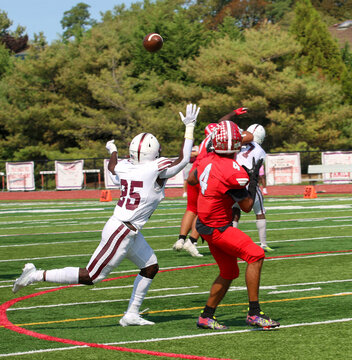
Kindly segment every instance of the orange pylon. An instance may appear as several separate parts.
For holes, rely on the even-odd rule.
[[[305,189],[304,194],[304,198],[310,198],[308,199],[317,198],[317,196],[314,186],[306,186]]]
[[[112,197],[111,192],[110,190],[102,190],[101,193],[100,201],[103,202],[107,202],[112,201]]]

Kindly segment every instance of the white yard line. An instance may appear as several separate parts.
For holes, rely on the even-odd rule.
[[[1,248],[22,247],[31,246],[54,245],[52,244],[71,244],[89,242],[96,242],[101,240],[98,237],[97,239],[87,240],[60,241],[40,243],[18,244],[0,245],[0,249]],[[333,240],[341,238],[352,238],[352,235],[344,235],[342,236],[327,236],[323,237],[303,238],[270,241],[270,244],[275,243],[295,242],[304,241],[320,240],[327,239]],[[176,237],[179,235],[175,233],[176,234],[161,235],[145,236],[146,240],[154,238],[167,237]],[[160,252],[173,250],[170,248],[166,248],[164,249],[154,249],[155,252]],[[205,244],[204,246],[198,246],[198,248],[208,248]]]
[[[267,293],[270,294],[275,294],[290,293],[305,292],[309,291],[313,291],[322,290],[322,288],[321,287],[317,287],[315,288],[297,289],[286,290],[276,291],[272,291]]]
[[[129,298],[124,299],[104,300],[84,302],[66,303],[43,305],[32,306],[26,307],[10,308],[6,311],[12,311],[34,309],[59,307],[64,306],[91,305],[103,303],[111,303],[118,302],[129,301]],[[347,282],[351,282],[352,279],[346,279],[344,280],[335,280],[316,282],[297,284],[272,285],[270,286],[261,286],[260,290],[276,289],[284,287],[295,286],[300,286],[320,284],[326,284]],[[208,290],[203,292],[189,292],[185,293],[161,295],[149,296],[145,297],[145,299],[152,299],[174,297],[178,297],[187,296],[208,294],[209,292]],[[241,291],[245,291],[247,287],[230,287],[228,291],[230,292]]]
[[[60,255],[44,257],[23,258],[15,259],[6,259],[0,260],[0,263],[15,262],[21,261],[20,262],[37,260],[46,259],[51,259],[67,257],[67,258],[72,257],[81,257],[90,256],[93,254],[75,254],[73,255]],[[168,251],[172,251],[172,249],[171,248],[168,248],[164,249],[159,249],[153,250],[156,252]],[[291,241],[295,241],[293,240],[284,240],[280,241],[276,241],[270,242],[270,244],[280,242]],[[347,253],[340,253],[336,254],[327,254],[333,256],[338,255],[349,254]],[[203,246],[198,246],[199,249],[208,247],[205,245]],[[304,258],[302,255],[300,258]],[[294,258],[296,257],[292,257],[290,258]],[[352,223],[351,225],[348,226],[352,226]],[[265,260],[268,261],[268,260],[269,259]]]
[[[187,287],[181,287],[167,288],[153,289],[149,289],[148,292],[166,291],[175,290],[189,289],[193,288],[197,288],[200,286],[191,286]],[[129,285],[127,286],[115,286],[109,287],[95,288],[89,289],[93,291],[107,290],[124,288],[133,287],[133,285]]]

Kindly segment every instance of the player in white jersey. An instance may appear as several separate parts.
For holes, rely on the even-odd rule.
[[[113,139],[105,145],[111,155],[108,166],[109,175],[115,184],[120,184],[121,192],[120,197],[113,214],[104,226],[100,243],[85,268],[72,267],[50,270],[37,270],[33,264],[26,264],[21,275],[14,283],[13,292],[15,293],[25,286],[38,281],[45,281],[63,284],[79,284],[92,285],[106,278],[111,271],[126,257],[130,260],[141,270],[135,280],[132,293],[126,313],[120,320],[121,326],[138,325],[151,325],[155,323],[142,318],[139,313],[140,307],[155,275],[159,269],[156,256],[140,231],[165,195],[165,186],[167,179],[173,177],[184,168],[189,161],[193,142],[193,133],[197,117],[200,109],[195,104],[188,104],[186,110],[186,117],[180,112],[180,117],[186,128],[184,141],[178,158],[174,160],[159,158],[160,152],[160,144],[152,134],[146,133],[139,134],[131,141],[129,149],[130,155],[129,159],[118,161],[117,150]]]
[[[252,169],[253,161],[256,163],[261,159],[264,161],[266,154],[261,145],[265,137],[265,130],[262,125],[254,124],[247,128],[247,131],[253,133],[253,141],[243,146],[238,154],[236,154],[236,160],[240,165],[244,166],[248,169]],[[256,226],[258,230],[260,244],[265,252],[275,251],[267,245],[266,236],[266,217],[265,215],[266,211],[263,202],[264,198],[260,189],[257,185],[255,201],[252,209],[256,215]],[[233,208],[233,213],[234,217],[233,222],[233,226],[237,228],[241,213],[242,212],[236,202]]]

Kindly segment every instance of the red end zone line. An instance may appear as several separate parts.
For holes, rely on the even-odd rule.
[[[15,325],[8,320],[6,312],[11,306],[18,302],[52,292],[72,287],[77,285],[69,285],[51,289],[50,289],[7,301],[0,306],[0,325],[8,329],[18,333],[49,341],[58,342],[78,346],[82,346],[98,348],[102,348],[107,350],[111,350],[149,355],[161,357],[162,356],[171,358],[175,358],[199,360],[230,360],[232,359],[215,358],[192,355],[169,353],[160,352],[141,349],[133,349],[100,344],[95,343],[91,343],[55,337],[31,331]],[[332,253],[336,253],[351,252],[352,250],[338,250],[340,251],[324,252],[318,252],[298,254],[286,255],[268,258],[268,259],[277,258],[281,258],[297,256]],[[189,269],[215,265],[217,263],[211,263],[207,264],[202,264],[179,268],[167,269],[158,272],[165,272]],[[105,279],[102,281],[108,281],[137,276],[136,274],[132,274],[113,278]]]
[[[197,360],[230,360],[232,359],[217,358],[200,356],[183,354],[169,353],[139,349],[134,349],[107,345],[95,343],[91,343],[56,337],[31,331],[15,325],[8,320],[6,312],[12,305],[18,302],[48,293],[68,288],[76,285],[70,285],[44,291],[18,298],[7,301],[0,306],[0,325],[8,329],[18,333],[34,337],[43,340],[63,343],[78,346],[82,346],[110,350],[156,356],[161,357],[188,359]]]

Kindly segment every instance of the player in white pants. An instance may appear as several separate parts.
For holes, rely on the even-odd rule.
[[[92,285],[106,278],[113,269],[117,267],[124,258],[128,258],[141,270],[136,278],[127,311],[120,321],[121,326],[136,325],[153,325],[154,323],[142,318],[139,313],[141,305],[154,277],[158,271],[157,257],[140,231],[164,197],[166,180],[174,176],[179,172],[189,163],[193,141],[193,134],[198,114],[200,109],[195,104],[188,104],[186,110],[186,116],[179,112],[180,116],[186,128],[184,141],[179,156],[175,161],[167,158],[160,158],[160,144],[152,134],[146,133],[139,134],[131,142],[129,148],[130,158],[118,161],[117,150],[113,139],[105,145],[111,155],[108,167],[112,181],[116,184],[120,184],[121,194],[113,214],[104,226],[100,243],[85,268],[72,267],[50,270],[37,270],[33,264],[26,264],[21,275],[14,283],[13,292],[15,293],[25,286],[38,281],[45,281],[63,284],[79,284]]]
[[[260,145],[261,145],[265,137],[265,130],[262,125],[254,124],[247,128],[247,131],[253,133],[253,141],[247,144],[241,148],[240,152],[236,154],[236,161],[241,165],[245,165],[248,169],[252,169],[253,163],[253,158],[256,164],[261,159],[264,161],[266,153]],[[265,213],[266,213],[263,202],[263,195],[258,185],[257,187],[255,201],[252,209],[256,215],[256,226],[258,230],[260,244],[265,252],[275,251],[267,245],[266,236],[266,218]],[[233,207],[233,226],[237,228],[241,213],[241,211],[236,202]]]

